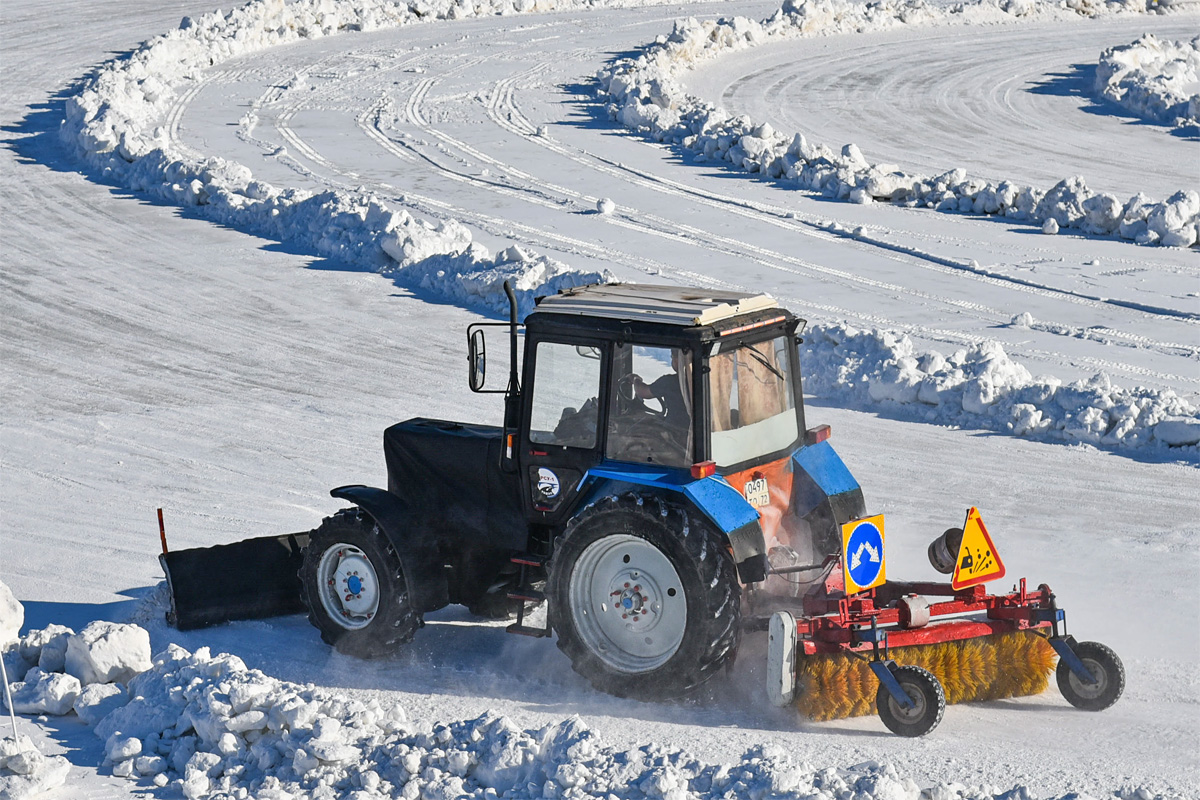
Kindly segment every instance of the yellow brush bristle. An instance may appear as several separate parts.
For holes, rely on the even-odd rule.
[[[900,665],[920,666],[934,674],[942,684],[948,704],[1039,694],[1045,690],[1055,663],[1055,652],[1043,637],[1031,633],[1015,632],[960,641],[891,649],[890,656]],[[797,667],[797,691],[795,704],[802,714],[819,721],[874,714],[878,680],[865,661],[842,654],[799,657]]]

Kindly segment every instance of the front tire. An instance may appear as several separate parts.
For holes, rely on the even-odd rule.
[[[558,636],[557,646],[570,658],[573,668],[600,690],[613,695],[644,700],[660,700],[684,695],[711,678],[734,655],[739,641],[740,589],[733,560],[722,534],[684,508],[656,497],[629,495],[601,499],[576,517],[557,541],[547,583],[551,623]]]
[[[321,526],[311,534],[299,575],[303,599],[309,610],[309,620],[321,633],[322,639],[342,653],[365,659],[388,656],[412,638],[420,623],[420,616],[412,607],[401,560],[381,529],[367,514],[356,508],[343,510],[324,520]]]
[[[1056,681],[1063,696],[1075,707],[1089,711],[1101,711],[1115,704],[1123,692],[1125,681],[1125,673],[1122,662],[1112,649],[1098,642],[1084,642],[1075,644],[1074,651],[1090,673],[1098,680],[1095,684],[1084,683],[1060,658],[1056,671]]]
[[[931,732],[942,720],[946,704],[944,690],[935,676],[923,668],[911,665],[894,668],[893,674],[905,693],[912,701],[913,705],[909,708],[903,708],[881,683],[876,696],[876,703],[879,716],[887,728],[895,734],[906,737],[919,737]]]

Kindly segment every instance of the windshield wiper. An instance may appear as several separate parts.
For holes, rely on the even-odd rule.
[[[761,364],[769,370],[783,382],[786,383],[786,378],[776,367],[771,364],[759,353],[751,347],[745,347],[740,350],[749,354]]]

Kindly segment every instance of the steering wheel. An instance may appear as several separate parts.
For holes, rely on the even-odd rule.
[[[617,385],[618,405],[617,411],[619,415],[631,415],[638,412],[652,418],[662,418],[666,416],[666,408],[662,398],[654,396],[662,410],[654,410],[646,405],[643,398],[638,397],[637,390],[638,385],[650,386],[644,383],[639,375],[632,373],[619,378]]]

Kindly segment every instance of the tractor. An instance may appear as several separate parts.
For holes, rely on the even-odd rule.
[[[505,395],[501,427],[415,417],[384,432],[388,487],[342,486],[330,494],[351,504],[308,533],[266,537],[211,548],[165,552],[162,558],[173,603],[167,617],[180,628],[304,609],[324,640],[341,652],[364,658],[387,657],[415,636],[429,612],[458,603],[485,617],[510,618],[509,633],[553,638],[576,670],[602,692],[646,701],[680,697],[698,688],[731,662],[746,631],[771,631],[771,696],[784,705],[806,690],[801,662],[829,656],[866,665],[879,689],[861,708],[826,715],[868,714],[874,704],[889,729],[905,735],[924,735],[940,721],[947,697],[934,671],[897,664],[887,641],[920,632],[911,644],[961,644],[981,637],[1034,636],[1030,659],[1045,673],[1051,648],[1062,658],[1059,685],[1097,705],[1114,703],[1125,680],[1119,660],[1103,645],[1078,645],[1058,630],[1065,620],[1048,588],[996,598],[973,586],[889,583],[883,575],[882,518],[868,518],[862,490],[829,442],[828,426],[806,426],[798,349],[804,322],[766,295],[627,283],[577,287],[540,299],[521,325],[511,287],[509,322],[476,322],[466,330],[470,390]],[[488,333],[507,326],[508,371],[498,387],[489,382]],[[940,538],[942,561],[956,565],[964,534]],[[960,618],[969,612],[986,614],[992,627],[963,629]],[[932,636],[939,613],[953,615],[945,637]],[[954,599],[934,605],[921,598],[938,593]],[[235,562],[253,570],[253,578],[229,567]]]

